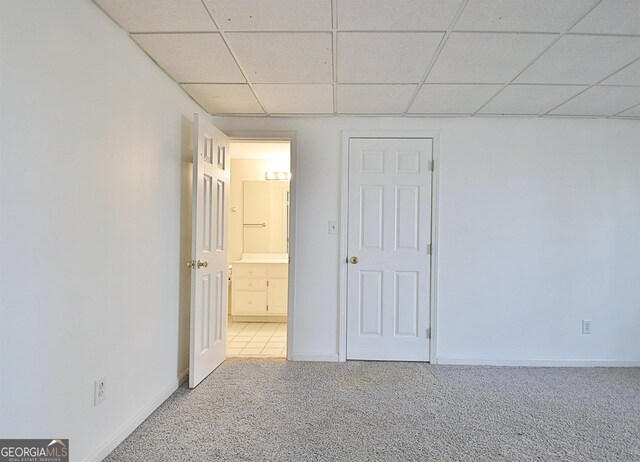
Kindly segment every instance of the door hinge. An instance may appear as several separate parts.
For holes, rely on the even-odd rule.
[[[429,170],[431,171],[435,171],[435,162],[436,161],[432,160],[430,161],[429,162]]]
[[[269,287],[269,283],[268,279],[266,283],[267,287]]]
[[[427,253],[428,255],[432,255],[432,244],[428,244],[427,247]]]
[[[431,338],[431,328],[427,328],[426,331],[426,338],[429,339]]]

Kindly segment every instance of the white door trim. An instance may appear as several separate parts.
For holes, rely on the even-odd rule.
[[[342,131],[341,201],[340,222],[339,303],[338,336],[338,357],[340,362],[346,361],[346,353],[347,333],[346,329],[347,309],[347,260],[348,202],[348,186],[349,172],[348,168],[349,142],[352,138],[422,138],[431,139],[433,143],[433,153],[434,169],[432,177],[432,199],[431,234],[432,244],[430,294],[430,326],[431,330],[430,347],[430,363],[437,364],[437,290],[438,246],[439,176],[439,133],[432,131]]]
[[[297,171],[297,133],[289,131],[226,131],[225,133],[228,137],[230,141],[245,141],[249,140],[290,141],[290,167],[291,171],[290,190],[290,201],[289,242],[289,273],[287,317],[287,359],[292,361],[293,357],[294,336],[295,338],[294,323],[296,305],[295,301],[296,283],[295,285],[297,244],[296,237],[297,209],[297,187],[298,181],[296,173]]]

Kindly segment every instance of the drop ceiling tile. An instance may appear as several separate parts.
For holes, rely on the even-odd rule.
[[[331,0],[204,0],[221,29],[226,30],[267,30],[280,31],[303,30],[331,30],[332,23]]]
[[[621,70],[605,80],[601,83],[608,85],[636,85],[640,86],[640,60],[637,61]]]
[[[265,106],[266,110],[272,114],[333,114],[333,92],[332,85],[313,85],[303,84],[299,85],[279,84],[256,84],[254,87],[258,96]]]
[[[343,83],[417,83],[421,81],[444,33],[419,33],[381,32],[377,33],[363,32],[352,33],[339,33],[337,41],[337,56],[338,82]]]
[[[604,0],[572,29],[572,32],[591,33],[640,35],[640,1],[636,0]]]
[[[636,117],[640,118],[640,105],[638,105],[620,114],[619,115],[619,116],[626,117]]]
[[[264,113],[259,103],[250,88],[248,84],[183,84],[182,88],[188,93],[205,109],[212,114],[247,114]]]
[[[231,46],[245,70],[250,81],[261,83],[332,83],[332,39],[330,33],[228,33],[227,37]]]
[[[344,114],[398,114],[404,112],[417,86],[418,85],[338,85],[337,90],[337,112]]]
[[[494,95],[502,87],[499,85],[451,85],[425,84],[421,88],[408,112],[416,114],[471,114],[475,112]]]
[[[132,34],[131,36],[170,76],[179,82],[226,82],[231,83],[246,82],[236,63],[219,34],[215,33],[208,34]]]
[[[584,86],[530,85],[509,85],[487,104],[480,112],[484,114],[503,114],[526,115],[540,115],[545,113],[576,95],[588,87]]]
[[[564,31],[571,27],[593,4],[593,0],[470,0],[456,24],[455,30],[487,31],[538,32],[559,32]]]
[[[216,30],[215,26],[204,6],[200,0],[95,0],[97,4],[123,28],[130,32],[175,32],[212,31]]]
[[[549,45],[555,36],[543,34],[471,33],[452,33],[444,46],[442,51],[428,77],[428,82],[441,83],[508,83],[530,62]]]
[[[461,3],[461,0],[396,0],[392,1],[386,0],[338,0],[337,6],[338,28],[344,30],[398,30],[443,31],[447,30],[452,22]]]
[[[557,42],[515,80],[519,83],[591,84],[596,83],[640,56],[640,38],[628,37],[596,36],[580,36],[566,35]]]
[[[610,116],[618,113],[636,104],[640,104],[640,87],[598,86],[593,87],[554,110],[550,114],[560,115]]]

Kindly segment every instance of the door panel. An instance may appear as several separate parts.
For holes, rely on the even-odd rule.
[[[226,185],[224,180],[218,179],[216,182],[216,219],[215,226],[216,230],[215,234],[216,238],[216,251],[220,252],[224,252],[224,241],[226,226],[226,222],[225,218],[226,212],[225,208],[226,198]]]
[[[418,251],[418,245],[419,229],[418,231],[420,198],[419,195],[420,187],[413,185],[407,186],[397,186],[395,191],[396,201],[395,228],[395,250],[406,249],[414,251]]]
[[[384,187],[380,185],[363,185],[360,189],[360,242],[359,249],[374,249],[383,250],[383,199]]]
[[[429,322],[431,214],[432,144],[430,139],[353,139],[349,142],[348,256],[358,258],[348,264],[347,311],[347,359],[428,361],[429,357],[429,341],[427,337]]]
[[[210,318],[212,302],[211,298],[212,286],[212,279],[210,274],[200,276],[199,280],[200,290],[200,294],[198,312],[201,317],[199,322],[200,326],[199,353],[203,354],[210,348],[211,342],[211,334],[210,336],[211,322]]]
[[[222,270],[215,273],[215,307],[214,311],[216,318],[214,325],[215,329],[214,341],[216,345],[223,341],[225,345],[224,351],[226,357],[226,339],[225,337],[227,321],[226,316],[227,311],[224,307],[228,305],[225,301],[225,294],[228,299],[227,281],[229,281]]]
[[[269,284],[270,284],[268,292],[268,313],[274,315],[279,315],[286,316],[287,312],[288,288],[288,279],[270,279]]]
[[[418,303],[419,285],[419,272],[415,271],[395,271],[395,285],[394,290],[395,296],[394,300],[395,304],[394,310],[395,320],[394,318],[395,336],[409,336],[418,337],[419,307]]]
[[[359,336],[382,336],[382,287],[383,271],[361,271],[359,275],[359,316],[360,320],[359,325]]]
[[[212,182],[213,180],[211,176],[205,173],[203,174],[202,215],[202,231],[201,235],[202,243],[202,252],[211,252],[212,248],[211,244],[212,238],[212,217],[213,219],[212,210],[213,195]]]
[[[225,360],[226,352],[226,319],[228,294],[227,285],[228,276],[227,249],[227,220],[229,175],[226,157],[228,141],[225,135],[208,122],[194,115],[193,201],[192,250],[192,275],[190,336],[189,386],[193,388]]]

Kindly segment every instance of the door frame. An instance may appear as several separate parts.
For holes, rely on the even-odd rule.
[[[296,303],[295,293],[296,255],[297,248],[296,241],[297,206],[297,187],[298,181],[296,173],[297,171],[297,132],[285,131],[265,131],[229,130],[224,132],[228,137],[230,142],[253,141],[286,141],[290,143],[290,166],[291,176],[289,190],[290,188],[289,207],[289,255],[288,278],[287,331],[287,360],[293,359],[294,322]],[[233,175],[232,169],[230,174]]]
[[[434,168],[432,172],[431,211],[431,244],[430,305],[429,310],[431,335],[430,340],[430,363],[437,364],[437,280],[438,254],[439,176],[439,133],[434,131],[342,131],[341,202],[340,221],[339,302],[338,337],[338,362],[346,362],[347,328],[347,269],[348,213],[349,151],[350,140],[354,138],[381,139],[431,139],[432,143]]]

